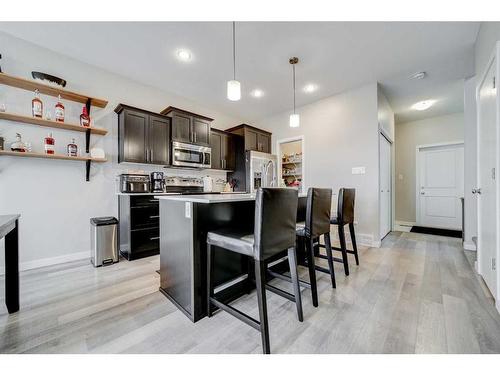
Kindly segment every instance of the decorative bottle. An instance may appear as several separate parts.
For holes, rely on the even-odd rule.
[[[49,133],[47,137],[44,140],[44,145],[45,153],[48,154],[54,154],[55,148],[55,140],[52,135],[52,133]]]
[[[59,94],[58,99],[58,101],[55,106],[55,121],[58,122],[64,122],[65,114],[65,108],[61,101],[61,97]]]
[[[32,100],[32,113],[33,117],[43,118],[43,104],[40,98],[39,90],[37,88],[35,91],[35,96]]]
[[[67,146],[67,155],[73,157],[77,157],[78,155],[78,147],[76,143],[74,137],[69,144]]]
[[[87,108],[84,106],[82,110],[82,114],[80,116],[80,125],[84,127],[90,127],[90,118],[87,112]]]

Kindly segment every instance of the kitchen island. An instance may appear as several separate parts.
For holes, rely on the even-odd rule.
[[[160,203],[160,291],[194,322],[206,316],[206,237],[208,231],[224,228],[232,228],[252,233],[254,228],[255,194],[208,194],[198,195],[154,196]],[[237,298],[253,289],[253,262],[249,262],[248,257],[217,247],[213,266],[215,291],[218,299],[227,302]],[[304,220],[306,201],[305,195],[299,195],[298,221]]]

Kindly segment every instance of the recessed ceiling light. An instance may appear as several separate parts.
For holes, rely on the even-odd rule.
[[[177,57],[182,61],[190,61],[192,57],[191,53],[189,50],[183,49],[179,49],[177,52]]]
[[[256,98],[262,98],[260,97],[264,96],[264,92],[262,90],[258,89],[254,89],[251,93],[251,97],[252,96]]]
[[[422,111],[426,110],[432,106],[436,101],[434,100],[423,100],[425,101],[421,101],[414,104],[411,108],[415,110]]]
[[[422,72],[418,72],[414,73],[411,77],[410,75],[410,79],[413,79],[418,80],[422,79],[426,77],[426,72],[424,71],[420,71]]]
[[[305,87],[304,85],[303,91],[306,93],[311,93],[315,92],[318,88],[319,87],[315,84],[311,84],[313,83],[309,84],[308,83]]]

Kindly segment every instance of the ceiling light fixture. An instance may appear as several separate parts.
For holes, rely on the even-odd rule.
[[[318,87],[316,84],[310,83],[312,84],[306,84],[308,85],[304,86],[303,91],[306,93],[312,93],[316,91]]]
[[[189,50],[181,49],[177,51],[177,57],[182,61],[190,61],[192,56],[190,51]]]
[[[293,57],[289,59],[289,63],[292,65],[293,73],[293,114],[290,115],[289,124],[290,127],[299,127],[300,125],[300,118],[299,114],[296,113],[296,91],[295,66],[299,61],[298,57]]]
[[[264,92],[262,90],[258,89],[254,89],[251,93],[252,96],[256,98],[262,98],[260,97],[264,96]]]
[[[233,80],[229,80],[227,83],[227,96],[228,100],[233,101],[239,101],[241,98],[241,87],[240,82],[236,80],[236,67],[235,60],[236,62],[235,43],[235,23],[233,20],[232,27],[233,49]]]
[[[411,108],[415,110],[422,111],[429,109],[436,101],[434,100],[423,100],[425,101],[421,101],[414,104]]]

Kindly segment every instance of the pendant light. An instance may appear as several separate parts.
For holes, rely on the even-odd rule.
[[[293,114],[290,115],[289,124],[289,126],[294,128],[300,126],[300,119],[299,114],[296,113],[296,94],[295,73],[295,66],[299,61],[298,57],[293,57],[289,59],[289,63],[292,65],[293,73]]]
[[[233,80],[229,80],[227,83],[227,96],[228,100],[235,101],[239,101],[241,98],[241,87],[240,82],[236,80],[236,66],[235,62],[236,58],[235,49],[235,23],[233,20],[232,27],[233,49]]]

